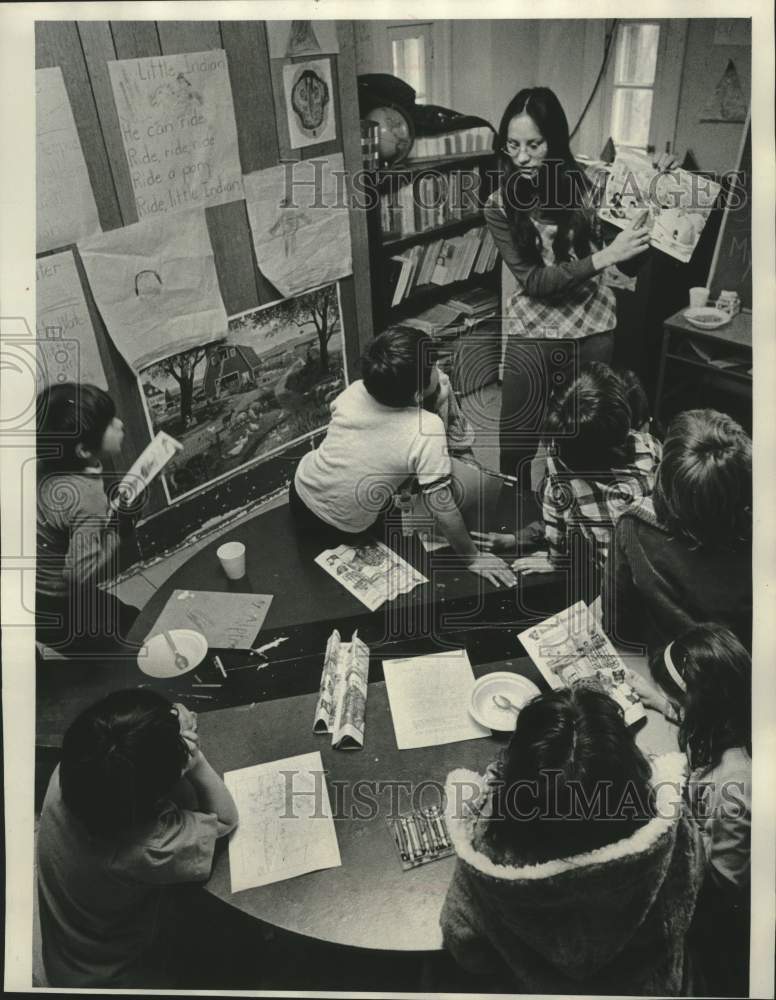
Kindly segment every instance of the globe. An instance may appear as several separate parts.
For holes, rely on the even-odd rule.
[[[412,147],[414,140],[414,128],[411,120],[405,112],[395,105],[387,105],[370,110],[367,117],[378,125],[379,129],[378,140],[378,148],[381,159],[387,164],[392,165],[399,163],[406,158]]]

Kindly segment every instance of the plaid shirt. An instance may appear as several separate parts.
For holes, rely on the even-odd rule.
[[[622,469],[612,469],[610,475],[587,479],[575,475],[557,458],[548,455],[542,502],[546,538],[551,564],[560,565],[568,554],[568,535],[575,529],[587,540],[593,553],[596,565],[601,569],[605,563],[615,523],[623,512],[643,497],[649,496],[654,489],[657,467],[662,456],[662,445],[648,433],[630,431],[636,448],[633,463]]]

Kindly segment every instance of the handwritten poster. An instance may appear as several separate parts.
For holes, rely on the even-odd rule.
[[[204,212],[195,211],[179,215],[172,224],[162,217],[152,218],[81,241],[79,248],[93,294],[112,339],[130,366],[136,371],[173,354],[222,338],[226,334],[227,319],[219,288]]]
[[[70,244],[101,229],[93,193],[63,76],[59,66],[36,70],[36,248],[38,253]]]
[[[352,273],[351,241],[343,156],[338,153],[323,159],[296,161],[252,173],[244,177],[246,204],[259,268],[285,298]]]
[[[294,149],[334,140],[336,136],[336,126],[334,114],[334,101],[330,59],[322,59],[301,63],[291,63],[283,66],[283,76],[290,144]]]
[[[313,56],[325,53],[339,53],[339,48],[335,20],[298,20],[294,21],[266,21],[270,58],[287,58],[303,56]]]
[[[110,62],[108,66],[139,217],[157,216],[196,206],[215,205],[242,198],[242,187],[236,128],[226,54],[222,49],[206,52],[159,56]]]
[[[37,308],[36,325],[38,360],[38,392],[46,385],[67,382],[91,383],[104,389],[108,387],[94,332],[72,251],[65,251],[38,259],[36,266],[36,298]]]

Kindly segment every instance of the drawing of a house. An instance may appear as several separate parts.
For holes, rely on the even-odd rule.
[[[242,345],[222,345],[209,353],[207,368],[204,379],[204,391],[208,398],[216,397],[224,393],[238,392],[249,386],[254,387],[259,385],[262,367],[262,362],[251,347]]]

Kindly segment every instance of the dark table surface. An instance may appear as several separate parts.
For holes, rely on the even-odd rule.
[[[462,766],[481,772],[508,742],[504,735],[411,750],[398,750],[384,682],[369,684],[364,748],[358,751],[333,750],[330,736],[312,734],[316,693],[209,713],[199,718],[199,729],[204,752],[219,773],[317,750],[321,752],[342,862],[341,867],[315,872],[277,883],[231,894],[228,851],[219,853],[206,891],[247,915],[290,932],[345,946],[401,951],[432,951],[441,948],[439,916],[456,859],[448,857],[404,872],[386,823],[392,804],[406,814],[413,792],[423,782],[434,782],[423,791],[423,805],[439,802],[437,789],[452,769]],[[649,711],[647,721],[635,736],[642,749],[658,753],[676,749],[675,730],[659,714]],[[499,669],[527,675],[543,691],[548,687],[527,657],[473,666],[476,677]],[[353,788],[358,781],[369,783],[361,788],[361,799],[375,803],[374,809],[359,817],[353,809]],[[644,672],[647,668],[643,660],[629,660],[629,665]]]
[[[281,637],[286,640],[260,660],[243,651],[211,649],[198,669],[168,680],[155,680],[140,672],[135,654],[98,664],[56,662],[44,665],[38,671],[37,745],[55,747],[77,712],[112,690],[145,684],[200,712],[317,691],[325,644],[334,627],[348,640],[356,627],[373,654],[369,681],[382,680],[381,655],[410,656],[448,647],[466,647],[472,663],[492,661],[522,651],[515,633],[565,606],[562,582],[558,575],[522,577],[517,589],[496,588],[464,568],[460,559],[448,550],[429,555],[416,538],[404,538],[397,523],[390,523],[385,541],[421,571],[429,581],[372,612],[313,561],[325,546],[299,538],[288,507],[284,505],[245,521],[199,550],[160,587],[142,610],[128,637],[138,648],[153,631],[158,618],[174,589],[273,594],[273,600],[256,642],[257,646]],[[220,545],[234,539],[246,545],[246,576],[237,582],[226,579],[215,552]],[[217,652],[227,671],[225,680],[212,660]],[[196,688],[199,683],[222,685],[214,688]]]

